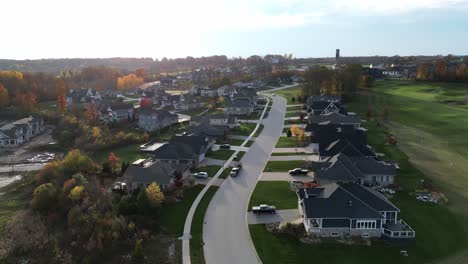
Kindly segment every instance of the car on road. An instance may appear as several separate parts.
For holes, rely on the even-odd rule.
[[[230,149],[230,145],[228,144],[222,144],[224,145],[220,145],[219,148],[222,149]]]
[[[240,167],[235,167],[231,169],[230,175],[231,177],[235,177],[239,174],[240,170]]]
[[[289,170],[289,174],[292,175],[306,175],[308,174],[308,170],[306,169],[298,168],[294,168],[296,169]]]
[[[274,93],[272,93],[272,96],[276,96],[276,94]]]
[[[206,172],[196,172],[198,173],[194,173],[193,176],[197,178],[201,178],[205,179],[208,178],[208,173]]]
[[[253,206],[252,208],[252,212],[255,214],[261,214],[268,213],[272,214],[276,213],[276,208],[277,207],[264,204],[262,204],[258,206]]]

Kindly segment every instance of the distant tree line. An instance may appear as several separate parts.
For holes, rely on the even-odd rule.
[[[468,62],[468,59],[463,60],[462,62],[456,63],[451,62],[451,57],[440,59],[434,62],[428,62],[420,64],[417,69],[416,76],[416,80],[427,81],[457,82],[460,83],[468,83],[468,70],[467,66]]]
[[[305,81],[302,90],[303,97],[306,98],[312,95],[328,94],[333,95],[340,95],[344,100],[352,98],[356,93],[358,88],[361,84],[362,80],[362,69],[361,65],[356,65],[352,64],[350,65],[346,65],[341,68],[336,70],[323,67],[312,69],[305,72],[304,77]]]

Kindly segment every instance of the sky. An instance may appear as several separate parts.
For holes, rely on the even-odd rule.
[[[295,57],[333,57],[336,48],[340,48],[343,56],[443,55],[447,54],[468,55],[468,0],[395,0],[389,1],[367,0],[161,0],[86,0],[74,1],[52,0],[17,0],[2,2],[0,6],[0,59],[81,58],[131,57],[173,58],[191,56],[195,57],[215,55],[240,56],[275,54],[291,54]]]

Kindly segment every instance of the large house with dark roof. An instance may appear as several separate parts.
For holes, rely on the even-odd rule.
[[[103,104],[99,113],[99,120],[105,123],[116,122],[120,122],[125,121],[132,120],[134,115],[134,107],[132,104],[120,103],[110,103],[108,104]]]
[[[329,157],[334,156],[340,153],[345,154],[350,157],[376,157],[376,154],[372,147],[365,143],[344,138],[345,139],[339,139],[331,143],[325,148],[320,148],[319,153],[320,158]]]
[[[251,99],[242,97],[243,98],[236,98],[227,101],[227,104],[224,110],[225,113],[231,115],[250,115],[254,112],[255,106],[255,104]]]
[[[14,147],[22,144],[29,140],[33,137],[43,132],[45,128],[44,124],[44,120],[39,118],[33,117],[29,117],[20,119],[10,123],[3,125],[0,129],[0,147]]]
[[[367,144],[367,130],[362,127],[356,128],[352,125],[345,125],[323,124],[318,125],[314,126],[311,132],[305,132],[310,134],[310,138],[311,146],[315,153],[320,153],[320,151],[326,148],[333,142],[340,139],[347,139],[355,144]]]
[[[305,229],[309,235],[319,237],[351,237],[356,236],[365,238],[376,237],[384,237],[392,239],[414,239],[415,235],[415,231],[407,224],[402,220],[397,218],[400,210],[381,194],[356,183],[334,183],[313,188],[301,189],[297,190],[299,208]]]
[[[103,99],[99,92],[95,90],[90,88],[86,89],[87,88],[83,88],[81,89],[69,90],[67,93],[66,98],[67,106],[71,106],[72,104],[76,104],[90,102],[95,102]]]
[[[152,159],[155,161],[160,161],[165,162],[170,164],[185,165],[189,167],[194,167],[204,160],[206,152],[213,146],[215,142],[214,140],[202,135],[183,135],[181,136],[175,136],[167,143],[160,147],[154,151]]]
[[[360,127],[361,123],[362,125],[362,120],[356,114],[352,113],[350,113],[346,115],[334,112],[331,112],[326,114],[320,115],[309,115],[308,118],[308,124],[306,128],[306,131],[313,131],[314,127],[318,125],[325,125],[329,124],[334,125],[352,125],[356,128]]]
[[[161,110],[157,110],[150,108],[146,107],[144,108],[140,108],[138,112],[139,112],[139,116],[138,123],[139,128],[143,129],[147,131],[154,131],[168,126],[174,124],[178,122],[178,115],[171,113],[168,111],[163,109]]]
[[[308,98],[306,103],[307,107],[307,111],[308,111],[310,115],[321,115],[331,113],[337,113],[346,114],[346,110],[342,107],[341,103],[341,99],[339,96],[327,95],[322,95],[318,96],[312,96]]]
[[[352,182],[362,184],[376,186],[374,185],[385,186],[391,185],[395,183],[396,170],[395,165],[387,163],[383,161],[379,161],[373,158],[365,157],[349,157],[342,153],[316,162],[311,162],[310,166],[314,173],[314,179],[318,181],[320,184],[335,183],[341,183]]]
[[[117,178],[114,184],[114,190],[125,191],[131,193],[136,190],[146,188],[153,182],[157,183],[161,188],[163,190],[175,183],[178,176],[181,180],[189,174],[188,168],[183,166],[179,166],[163,162],[156,161],[156,163],[150,159],[146,160],[138,160],[133,165],[129,166],[121,177]]]
[[[199,97],[191,95],[192,94],[183,94],[179,96],[179,100],[175,101],[174,106],[175,110],[182,110],[186,111],[189,110],[198,109],[202,107],[203,106],[203,102],[202,101]]]

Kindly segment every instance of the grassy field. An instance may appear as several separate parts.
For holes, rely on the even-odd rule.
[[[22,179],[7,186],[0,188],[0,197],[0,239],[3,235],[5,225],[9,218],[17,211],[27,206],[31,198],[34,187],[32,174],[26,174]]]
[[[301,90],[301,86],[299,85],[294,87],[282,90],[275,91],[274,93],[278,95],[280,95],[286,98],[287,100],[287,104],[297,104],[301,103],[297,101],[299,95],[300,97],[302,92]],[[293,98],[294,96],[294,100],[293,102]]]
[[[189,189],[184,189],[184,197],[182,201],[172,204],[166,204],[161,208],[160,219],[162,227],[169,232],[177,236],[181,236],[183,232],[184,222],[185,224],[185,218],[193,202],[199,193],[204,187],[203,185],[197,185]]]
[[[282,181],[259,181],[256,186],[249,202],[249,210],[251,210],[251,207],[261,204],[267,204],[276,206],[277,209],[292,209],[297,208],[297,197],[295,193],[290,188],[288,182]],[[265,261],[262,259],[264,263],[271,263]]]
[[[192,223],[191,232],[190,249],[190,253],[191,263],[200,264],[206,263],[205,262],[203,248],[203,227],[204,217],[210,201],[216,192],[218,187],[211,186],[207,191],[198,205]]]
[[[268,163],[267,163],[264,171],[271,172],[286,172],[292,169],[302,167],[308,163],[302,160],[293,160],[291,161],[268,161]]]
[[[222,149],[224,150],[211,151],[206,154],[207,159],[208,158],[224,160],[228,160],[232,155],[236,151],[230,150],[226,150]]]
[[[95,161],[100,162],[104,162],[108,157],[111,152],[112,152],[116,155],[123,161],[132,162],[138,159],[144,158],[148,158],[150,156],[147,153],[140,151],[140,146],[144,143],[135,143],[137,144],[132,144],[124,146],[108,149],[95,152],[91,154],[92,157]]]
[[[302,147],[306,146],[306,143],[298,141],[297,137],[280,137],[276,145],[276,148],[287,148]],[[305,142],[308,142],[308,139],[306,138]]]

